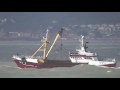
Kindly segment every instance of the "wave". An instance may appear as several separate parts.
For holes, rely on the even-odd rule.
[[[12,66],[4,65],[0,65],[0,68],[6,67],[7,68],[13,68],[20,69],[22,68]]]

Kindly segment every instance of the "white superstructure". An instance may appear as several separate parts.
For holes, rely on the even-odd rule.
[[[98,57],[97,53],[93,53],[89,51],[87,51],[85,50],[89,47],[86,47],[86,43],[89,43],[87,42],[84,43],[83,38],[84,40],[84,36],[82,35],[81,34],[81,39],[79,40],[81,43],[81,44],[80,48],[76,49],[76,52],[74,53],[69,52],[69,59],[70,59],[72,63],[77,63],[86,64],[98,66],[115,66],[116,64],[116,60],[114,59],[110,60],[112,61],[108,61],[106,60],[107,61],[102,61],[98,59]]]

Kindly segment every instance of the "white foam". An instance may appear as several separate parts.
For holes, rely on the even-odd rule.
[[[113,72],[109,70],[108,70],[107,72]]]
[[[118,68],[114,68],[116,69],[120,69],[120,67],[116,67]]]

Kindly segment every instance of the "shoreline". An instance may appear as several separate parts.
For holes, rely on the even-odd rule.
[[[0,39],[0,41],[37,41],[41,40],[41,38],[39,39]],[[84,39],[87,40],[120,40],[120,38],[109,38],[111,39],[105,38],[99,38],[95,39]],[[68,41],[75,40],[76,41],[80,39],[70,39],[66,40],[58,39],[64,41]],[[50,39],[52,38],[49,39],[54,40],[54,38]]]

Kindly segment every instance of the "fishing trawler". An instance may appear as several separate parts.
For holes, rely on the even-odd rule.
[[[89,42],[85,42],[85,44],[83,40],[84,36],[82,35],[81,34],[81,39],[78,40],[81,42],[81,46],[77,49],[76,48],[76,52],[74,53],[69,52],[69,59],[70,59],[72,63],[78,63],[91,65],[100,66],[115,67],[116,65],[116,60],[114,59],[108,60],[104,60],[104,61],[99,59],[98,54],[97,53],[93,53],[89,51],[86,50],[88,47],[85,45]]]
[[[17,55],[13,55],[13,57],[12,57],[15,62],[19,68],[36,68],[40,69],[43,68],[47,68],[62,67],[70,67],[80,64],[78,63],[73,63],[69,60],[50,60],[46,58],[49,56],[49,55],[56,42],[60,36],[62,36],[63,29],[59,30],[61,31],[56,35],[56,37],[53,42],[49,50],[48,49],[48,53],[46,49],[48,45],[50,42],[50,40],[48,38],[48,32],[49,30],[46,31],[46,36],[41,40],[43,43],[38,49],[32,56],[26,56],[22,55],[22,56]],[[43,56],[41,57],[36,57],[35,55],[39,52],[43,52]]]

